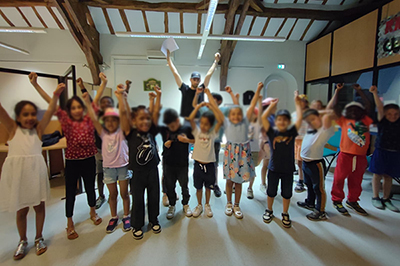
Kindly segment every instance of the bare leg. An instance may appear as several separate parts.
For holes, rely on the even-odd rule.
[[[298,168],[299,180],[304,180],[302,168],[302,163],[304,162],[300,161],[297,161]]]
[[[273,211],[273,207],[274,199],[273,197],[269,197],[268,195],[267,200],[267,206],[268,210]]]
[[[255,178],[255,177],[251,179],[249,183],[249,189],[252,189],[253,187],[254,182]]]
[[[284,197],[282,201],[283,203],[283,213],[288,213],[288,211],[290,203],[290,199],[286,199]]]
[[[120,194],[123,201],[124,216],[129,216],[130,212],[130,199],[128,191],[129,181],[130,180],[127,180],[123,181],[119,181],[120,190]]]
[[[20,236],[20,240],[27,240],[26,231],[27,233],[27,215],[29,211],[29,207],[27,207],[17,211],[16,220],[18,231]]]
[[[206,204],[210,204],[209,203],[211,192],[212,191],[208,188],[206,188],[206,193],[205,191],[206,199]]]
[[[388,176],[389,175],[384,175],[383,178],[383,198],[385,199],[389,199],[390,197],[391,190],[392,186],[392,177]]]
[[[67,230],[69,234],[72,230],[76,229],[74,227],[74,223],[72,217],[68,217],[67,220]]]
[[[381,185],[381,182],[382,176],[377,174],[373,174],[372,184],[373,194],[373,198],[379,198],[379,193]]]
[[[266,177],[268,169],[269,161],[269,159],[264,159],[263,161],[263,165],[261,171],[261,184],[266,185]]]
[[[235,205],[239,205],[241,197],[242,191],[242,184],[236,183],[235,184]]]
[[[103,184],[104,173],[98,173],[97,176],[97,183],[98,187],[99,197],[105,198],[104,191],[104,182]]]
[[[90,207],[90,216],[92,217],[96,217],[96,208],[94,207]]]
[[[233,183],[232,181],[227,179],[226,184],[226,190],[225,188],[226,192],[227,200],[228,203],[232,203],[232,191]]]
[[[117,183],[113,183],[111,184],[107,184],[107,187],[109,191],[109,205],[112,218],[117,216],[117,200],[118,192]]]
[[[198,205],[202,205],[202,194],[203,190],[202,189],[198,189],[196,192],[197,199],[198,201]]]
[[[44,225],[45,217],[45,202],[41,202],[39,205],[33,207],[36,213],[36,235],[35,239],[41,238]]]

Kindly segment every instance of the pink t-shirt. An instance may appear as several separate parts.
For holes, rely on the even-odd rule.
[[[123,167],[129,164],[129,153],[128,144],[122,130],[119,128],[116,132],[110,133],[103,129],[100,137],[102,140],[102,149],[103,163],[103,167],[110,168],[116,168]]]
[[[67,112],[59,108],[56,113],[67,141],[67,146],[65,154],[65,159],[83,159],[88,158],[93,156],[97,153],[97,149],[95,145],[95,138],[94,133],[95,129],[93,124],[89,116],[85,115],[81,121],[74,121],[68,116]]]

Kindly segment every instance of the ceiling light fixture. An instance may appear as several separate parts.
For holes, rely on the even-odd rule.
[[[209,34],[212,24],[216,9],[218,4],[218,0],[210,0],[207,14],[207,18],[204,29],[203,34],[197,59],[201,59]]]
[[[10,45],[0,42],[0,47],[1,47],[17,52],[27,55],[29,55],[31,54],[27,51],[14,46]]]
[[[46,29],[40,28],[21,27],[0,27],[0,33],[47,33]]]

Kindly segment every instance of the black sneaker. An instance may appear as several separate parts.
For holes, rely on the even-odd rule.
[[[289,217],[289,214],[287,213],[282,213],[282,225],[286,228],[290,228],[292,223]]]
[[[346,201],[346,206],[352,209],[358,213],[359,214],[365,216],[369,215],[368,214],[358,203],[359,202],[352,202]]]
[[[318,221],[325,220],[327,219],[326,212],[321,212],[317,210],[315,210],[311,213],[306,215],[307,218],[312,221]]]
[[[274,217],[273,212],[274,211],[271,211],[267,209],[266,208],[265,212],[262,217],[264,222],[266,223],[270,223]]]
[[[307,203],[302,201],[298,201],[297,204],[298,206],[312,211],[314,210],[315,206],[311,205],[310,205]]]
[[[221,197],[222,194],[220,189],[218,185],[215,185],[214,188],[214,194],[217,198]]]
[[[110,220],[107,227],[106,226],[106,231],[107,233],[111,233],[115,231],[118,224],[118,218],[114,218],[110,219]]]
[[[333,205],[336,210],[343,215],[348,216],[350,215],[345,207],[344,208],[341,202],[333,202]]]
[[[139,240],[143,239],[143,231],[141,230],[137,230],[133,229],[132,231],[132,235],[135,240]]]

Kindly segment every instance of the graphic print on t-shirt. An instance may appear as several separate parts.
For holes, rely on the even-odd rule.
[[[151,141],[150,136],[150,134],[144,135],[146,136],[141,136],[139,133],[137,136],[142,139],[142,143],[137,147],[138,151],[136,157],[136,161],[138,164],[139,165],[145,165],[149,162],[151,161],[154,156],[154,148]]]
[[[210,135],[208,134],[200,133],[199,138],[201,146],[206,147],[210,144]]]
[[[287,146],[293,138],[292,136],[288,137],[290,136],[278,136],[274,138],[273,144],[273,148],[275,151],[275,144],[277,143],[281,143],[285,142]]]
[[[351,123],[347,124],[349,125],[347,134],[350,140],[357,145],[361,147],[363,147],[366,143],[366,138],[365,133],[368,132],[368,127],[361,121],[356,121],[355,124]]]

